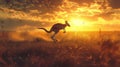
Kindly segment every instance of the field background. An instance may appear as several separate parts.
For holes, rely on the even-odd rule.
[[[11,33],[20,36],[20,34],[16,34],[16,32],[4,32],[4,34],[6,33],[5,37],[8,33],[7,39],[2,36],[0,38],[1,39],[0,44],[0,66],[5,67],[114,67],[119,67],[120,65],[120,48],[119,50],[120,44],[120,32],[116,31],[112,32],[113,31],[93,32],[68,32],[64,34],[65,33],[60,32],[56,37],[59,41],[60,42],[55,43],[50,39],[50,35],[52,34],[46,34],[45,32],[39,31],[35,33],[40,35],[37,37],[27,39],[32,35],[26,33],[27,35],[28,36],[23,36],[24,40],[18,40],[10,39],[11,36],[9,36]],[[3,37],[4,39],[4,40],[2,39]]]

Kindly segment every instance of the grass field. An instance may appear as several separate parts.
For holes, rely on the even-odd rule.
[[[120,65],[120,32],[115,31],[113,32],[73,32],[68,32],[64,34],[65,33],[60,32],[56,37],[59,41],[60,42],[55,43],[50,39],[50,35],[52,34],[47,34],[44,32],[37,32],[36,34],[34,33],[36,36],[33,37],[31,33],[24,35],[23,38],[16,40],[21,36],[19,33],[19,35],[13,32],[11,33],[9,33],[9,35],[7,39],[2,36],[2,32],[1,34],[0,49],[0,67],[119,67]],[[11,37],[14,35],[10,35],[14,33],[15,34],[17,38],[15,39]],[[28,38],[30,36],[33,38]],[[1,39],[4,38],[4,40]],[[38,36],[38,38],[36,37]]]

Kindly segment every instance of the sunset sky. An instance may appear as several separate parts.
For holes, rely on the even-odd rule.
[[[28,10],[28,12],[23,11],[19,11],[12,9],[10,9],[0,6],[0,20],[5,22],[1,23],[3,22],[0,23],[1,27],[3,24],[4,28],[0,28],[0,30],[25,30],[34,29],[39,27],[43,27],[50,28],[51,26],[52,25],[59,22],[60,23],[64,23],[65,19],[66,20],[70,23],[71,27],[69,28],[70,27],[66,28],[71,31],[98,31],[99,29],[107,31],[120,31],[120,0],[42,0],[44,1],[39,0],[42,1],[38,4],[36,5],[39,7],[35,7],[33,8]],[[3,9],[4,11],[4,12],[2,11]]]

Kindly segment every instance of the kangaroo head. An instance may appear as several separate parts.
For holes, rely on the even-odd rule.
[[[69,25],[68,21],[65,21],[66,26],[69,26],[70,28],[70,23]]]

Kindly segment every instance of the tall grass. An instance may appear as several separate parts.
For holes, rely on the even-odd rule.
[[[82,33],[78,33],[77,35],[72,32],[71,33],[69,32],[65,38],[63,37],[64,40],[61,40],[60,38],[60,42],[55,43],[51,41],[46,41],[42,39],[30,41],[7,41],[3,43],[2,41],[0,44],[0,66],[5,67],[114,67],[119,67],[120,61],[120,55],[119,44],[120,44],[118,40],[114,40],[109,37],[109,39],[106,39],[106,35],[103,35],[103,32],[102,35],[104,37],[100,44],[99,39],[100,38],[94,39],[97,36],[93,37],[92,35],[94,34],[90,34],[91,36],[87,38],[84,38],[83,34]],[[63,34],[61,33],[57,35],[57,36],[59,40],[59,36],[62,37]],[[105,31],[104,34],[106,34]],[[67,38],[68,36],[68,40]],[[72,39],[69,39],[70,38]]]

